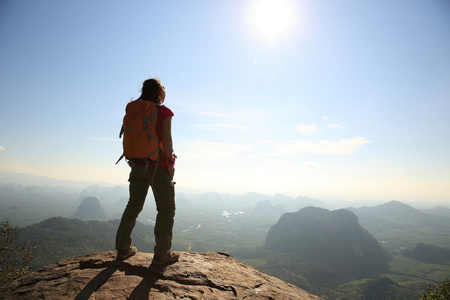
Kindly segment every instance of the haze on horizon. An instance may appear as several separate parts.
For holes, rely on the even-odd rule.
[[[450,33],[449,4],[445,1],[382,1],[358,3],[347,0],[337,2],[280,0],[244,1],[130,1],[124,3],[46,0],[42,1],[5,1],[0,4],[0,129],[0,171],[17,172],[68,180],[106,182],[126,184],[129,171],[125,162],[114,165],[122,150],[118,134],[126,103],[139,95],[140,84],[147,78],[159,76],[167,90],[166,105],[174,111],[173,125],[174,147],[178,156],[175,179],[179,188],[239,194],[250,192],[324,198],[450,202],[450,120],[447,115],[450,110]]]

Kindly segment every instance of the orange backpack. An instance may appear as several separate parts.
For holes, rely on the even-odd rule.
[[[157,138],[156,128],[158,111],[157,108],[157,104],[151,101],[136,100],[127,104],[126,109],[126,113],[123,120],[123,124],[119,136],[121,138],[123,133],[123,154],[116,163],[116,164],[124,157],[128,159],[133,158],[142,158],[148,162],[148,159],[159,162],[160,152],[162,148],[161,142]]]

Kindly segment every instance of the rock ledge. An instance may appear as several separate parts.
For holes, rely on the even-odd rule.
[[[315,300],[320,298],[290,284],[261,272],[238,261],[228,254],[212,252],[208,253],[182,252],[179,262],[166,266],[155,266],[150,264],[154,254],[146,253],[140,253],[122,262],[115,260],[115,251],[110,251],[79,257],[67,258],[13,281],[0,286],[0,294],[3,299],[308,299]]]

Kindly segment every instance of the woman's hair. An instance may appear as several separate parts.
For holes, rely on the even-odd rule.
[[[152,101],[158,104],[160,100],[159,96],[161,91],[165,94],[165,90],[159,79],[151,78],[153,79],[148,79],[144,81],[141,91],[141,95],[139,99],[148,101]]]

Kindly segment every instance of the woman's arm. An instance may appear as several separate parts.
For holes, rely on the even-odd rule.
[[[171,133],[171,123],[172,117],[167,117],[167,118],[163,120],[162,127],[162,141],[164,149],[164,152],[167,159],[172,157],[173,153],[173,145]],[[169,165],[168,169],[169,173],[173,180],[174,174],[174,167]]]
[[[170,158],[173,152],[173,146],[171,132],[171,123],[172,117],[167,117],[167,118],[163,120],[162,127],[162,141],[164,149],[165,154],[167,158]]]

